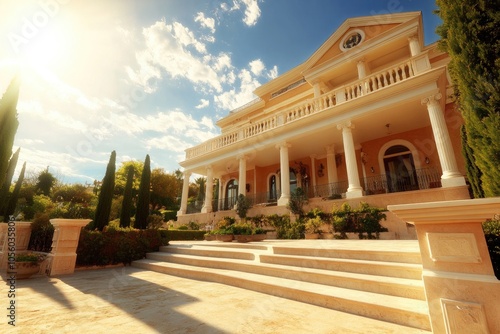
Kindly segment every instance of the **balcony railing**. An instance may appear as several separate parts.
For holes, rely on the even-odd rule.
[[[408,60],[378,72],[374,73],[363,79],[354,82],[347,85],[336,88],[318,97],[304,100],[292,106],[278,111],[271,116],[248,125],[242,128],[216,137],[201,144],[186,150],[186,160],[194,158],[217,150],[231,145],[237,142],[253,137],[295,121],[326,110],[334,107],[342,103],[348,102],[380,90],[384,88],[401,82],[415,76],[416,71],[413,67],[412,59]],[[249,104],[253,104],[261,100],[257,99]],[[242,110],[239,107],[237,111]]]
[[[395,175],[385,174],[368,177],[362,180],[366,195],[389,193],[434,188],[441,187],[441,172],[433,168],[424,168],[415,170],[411,173],[404,175]]]
[[[314,197],[331,198],[340,196],[347,191],[348,185],[348,181],[339,182],[315,186],[309,193],[309,197]]]

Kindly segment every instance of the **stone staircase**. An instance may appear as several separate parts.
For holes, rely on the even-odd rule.
[[[420,252],[412,246],[409,250],[399,246],[403,241],[404,246],[412,241],[353,240],[297,241],[285,241],[278,240],[255,243],[187,242],[172,242],[170,246],[161,247],[160,252],[146,254],[148,258],[131,263],[135,267],[187,278],[216,282],[337,310],[427,331],[431,331],[423,283],[421,279],[422,271]]]

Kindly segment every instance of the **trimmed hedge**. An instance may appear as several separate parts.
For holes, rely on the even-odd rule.
[[[102,232],[96,230],[92,231],[82,229],[77,250],[77,265],[82,266],[101,266],[120,263],[129,264],[133,261],[141,259],[149,252],[158,251],[163,242],[159,230],[109,229]]]
[[[171,241],[197,240],[204,240],[204,235],[206,232],[202,230],[195,230],[197,231],[191,230],[159,230],[164,245]]]

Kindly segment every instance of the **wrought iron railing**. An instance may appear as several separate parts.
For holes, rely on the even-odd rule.
[[[347,191],[348,183],[347,181],[341,181],[339,182],[331,183],[322,185],[318,185],[314,187],[313,188],[310,192],[312,191],[313,192],[309,194],[309,197],[318,197],[329,198],[336,197],[340,196]]]
[[[412,172],[403,174],[385,174],[372,176],[364,178],[362,185],[364,186],[365,194],[368,195],[408,191],[441,187],[441,172],[433,168],[424,168],[422,169],[417,169]]]

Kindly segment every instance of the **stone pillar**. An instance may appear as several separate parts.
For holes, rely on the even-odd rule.
[[[500,282],[494,275],[491,261],[481,223],[492,218],[500,212],[500,198],[487,198],[485,199],[462,200],[400,205],[389,205],[388,209],[403,220],[415,224],[422,259],[423,279],[433,333],[459,334],[464,333],[500,333]]]
[[[344,124],[339,124],[337,127],[342,130],[343,141],[345,156],[348,180],[349,185],[347,190],[346,197],[349,198],[355,198],[363,196],[363,190],[360,184],[357,163],[355,148],[352,133],[352,129],[354,126],[350,121]]]
[[[30,239],[31,233],[31,222],[11,221],[7,223],[0,223],[0,269],[7,269],[8,260],[9,246],[15,246],[15,253],[23,252],[27,251]]]
[[[189,179],[191,175],[191,172],[184,171],[184,175],[183,186],[181,198],[181,203],[180,208],[176,215],[180,216],[186,214],[187,210],[188,193],[189,189]]]
[[[315,83],[313,86],[314,94],[314,98],[316,98],[320,96],[321,96],[321,90],[320,85],[319,83]]]
[[[412,36],[408,38],[411,55],[413,57],[418,55],[421,53],[421,49],[419,41],[417,36],[415,35]]]
[[[213,175],[211,166],[208,166],[206,170],[207,176],[206,186],[205,193],[205,198],[204,205],[202,208],[201,212],[204,213],[209,213],[213,211],[212,205],[213,195]]]
[[[439,92],[438,94],[422,99],[421,103],[427,106],[429,116],[438,154],[443,173],[441,179],[442,183],[442,187],[452,187],[465,185],[465,179],[459,171],[445,119],[441,106],[439,102],[442,96]]]
[[[82,227],[86,226],[91,220],[89,219],[51,219],[50,221],[54,228],[54,233],[51,252],[49,256],[49,276],[68,274],[72,274],[75,268],[77,255],[76,252]],[[100,256],[97,253],[96,256]]]
[[[281,195],[278,201],[278,206],[285,206],[289,203],[290,197],[290,184],[289,161],[289,157],[288,150],[291,144],[284,142],[276,146],[280,149],[280,166],[281,178],[280,176],[281,182]]]
[[[315,197],[317,196],[316,189],[316,170],[315,161],[316,157],[315,155],[311,155],[310,157],[311,161],[311,178],[313,192],[313,196]]]
[[[359,79],[363,79],[366,77],[367,73],[366,67],[366,63],[364,59],[362,59],[357,62],[358,77]]]
[[[335,148],[333,144],[325,147],[327,154],[327,169],[328,183],[331,184],[338,182],[338,178],[337,169],[335,158]]]
[[[221,211],[223,208],[223,200],[225,195],[224,190],[224,181],[222,176],[220,176],[219,179],[219,192],[218,207],[218,211]]]
[[[239,170],[238,191],[238,196],[241,194],[246,196],[246,163],[247,157],[243,155],[238,157],[239,163]]]

